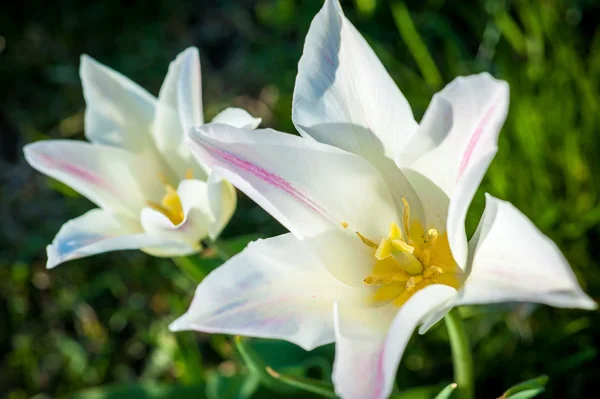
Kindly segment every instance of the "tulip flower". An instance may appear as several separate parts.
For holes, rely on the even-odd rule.
[[[269,130],[249,131],[219,124],[196,127],[189,136],[192,153],[252,198],[291,232],[280,236],[255,242],[203,279],[187,312],[170,326],[172,330],[189,330],[283,339],[308,349],[335,342],[336,350],[333,375],[336,394],[345,399],[387,398],[392,390],[399,361],[415,328],[424,333],[454,306],[518,301],[535,302],[561,307],[592,309],[597,305],[582,291],[570,266],[556,245],[511,204],[487,194],[486,207],[476,232],[468,242],[464,226],[467,209],[497,149],[498,134],[505,119],[509,101],[508,84],[484,74],[458,78],[434,96],[420,124],[415,121],[408,103],[362,36],[345,17],[337,0],[327,0],[310,27],[299,67],[293,102],[292,118],[302,137]]]
[[[37,170],[68,185],[99,206],[64,224],[47,250],[49,268],[70,260],[114,250],[137,249],[156,256],[175,256],[191,254],[201,250],[200,240],[218,235],[233,214],[236,205],[235,188],[214,174],[207,165],[194,159],[186,144],[185,130],[203,124],[199,56],[196,48],[188,48],[173,61],[157,98],[121,74],[103,65],[86,55],[81,56],[80,72],[86,104],[85,131],[88,142],[69,140],[46,140],[27,145],[24,149],[26,160]],[[228,108],[216,116],[212,121],[252,130],[261,122],[242,109]]]

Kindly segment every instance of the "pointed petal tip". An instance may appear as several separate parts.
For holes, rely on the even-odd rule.
[[[62,261],[59,257],[55,247],[52,243],[46,247],[47,258],[46,269],[52,269],[62,263]]]
[[[187,322],[187,318],[185,314],[171,322],[168,328],[171,332],[176,332],[189,330],[190,329]]]

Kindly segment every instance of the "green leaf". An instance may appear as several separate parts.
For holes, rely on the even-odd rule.
[[[536,396],[545,390],[545,386],[548,381],[548,377],[544,375],[522,382],[508,389],[499,399],[527,399],[532,398]]]
[[[416,62],[425,80],[430,87],[436,89],[441,87],[443,82],[441,75],[426,45],[423,41],[414,24],[410,14],[404,2],[396,0],[391,3],[392,15],[399,33],[406,44],[409,50]]]
[[[205,399],[204,390],[203,385],[184,386],[149,383],[139,383],[141,384],[117,385],[94,388],[82,391],[69,396],[70,399]]]
[[[181,270],[193,280],[197,283],[203,280],[207,273],[203,270],[201,265],[198,261],[197,256],[183,256],[171,258],[178,267]]]
[[[438,385],[431,386],[422,386],[406,389],[401,389],[399,393],[393,396],[392,395],[392,399],[430,399],[434,397],[441,387]]]
[[[287,385],[330,398],[337,398],[333,390],[332,384],[322,381],[306,378],[304,377],[288,376],[278,373],[269,367],[265,368],[269,375],[275,379]]]
[[[452,395],[457,386],[457,384],[456,383],[452,383],[448,385],[434,398],[437,399],[449,399]]]
[[[234,339],[236,347],[242,359],[251,373],[259,377],[264,386],[274,390],[280,390],[281,384],[266,371],[268,366],[258,354],[248,345],[246,340],[237,335]]]

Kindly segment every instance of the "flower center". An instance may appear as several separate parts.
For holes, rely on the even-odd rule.
[[[374,249],[375,262],[371,274],[364,279],[365,284],[379,286],[374,295],[374,301],[392,301],[395,305],[400,307],[417,291],[431,284],[442,284],[457,288],[462,284],[462,271],[456,263],[451,253],[446,233],[440,235],[437,229],[430,229],[425,232],[419,221],[410,222],[410,210],[408,202],[403,197],[404,209],[403,221],[404,231],[402,231],[396,222],[392,221],[389,228],[388,236],[381,239],[379,244],[365,237],[358,232],[357,234],[364,244]]]
[[[176,190],[169,184],[164,176],[159,176],[163,184],[166,192],[159,203],[152,201],[147,201],[147,205],[153,209],[159,211],[164,215],[175,225],[180,224],[184,219],[184,212],[181,201]],[[192,171],[190,168],[186,173],[186,179],[193,179]]]

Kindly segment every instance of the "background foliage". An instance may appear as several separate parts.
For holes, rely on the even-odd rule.
[[[51,271],[45,270],[45,248],[63,223],[93,206],[68,188],[33,171],[23,160],[21,148],[25,143],[46,138],[83,139],[84,104],[78,74],[79,54],[86,53],[127,75],[157,94],[169,62],[185,47],[196,44],[201,50],[205,112],[209,118],[230,104],[245,107],[271,127],[293,133],[290,117],[292,93],[297,65],[309,23],[321,5],[320,1],[280,0],[85,1],[65,0],[50,2],[28,0],[1,4],[0,18],[0,396],[12,399],[62,397],[89,398],[243,398],[254,383],[229,337],[190,333],[171,334],[166,325],[186,309],[199,278],[219,263],[209,255],[177,261],[156,259],[137,252],[113,253],[71,262]],[[499,152],[470,211],[468,221],[472,232],[482,211],[484,190],[514,203],[562,248],[587,292],[598,301],[600,292],[600,208],[599,204],[600,104],[600,5],[591,0],[443,1],[356,0],[343,2],[345,12],[372,45],[421,118],[432,94],[456,76],[485,70],[511,83],[511,103],[508,119],[501,135]],[[545,373],[551,378],[544,398],[591,397],[598,384],[600,321],[598,313],[523,304],[464,309],[475,353],[478,392],[481,398],[495,398],[516,382]],[[451,380],[451,361],[443,323],[424,336],[413,337],[398,371],[398,385],[402,391],[421,385],[435,385],[437,391]],[[290,344],[252,339],[251,345],[274,370],[329,379],[333,347],[322,347],[309,354]],[[238,252],[249,238],[278,234],[284,229],[249,200],[241,195],[238,211],[223,237],[240,237],[226,243],[229,252]],[[306,393],[274,391],[262,388],[254,398],[309,397]],[[428,389],[417,389],[399,397],[431,398]],[[113,388],[83,389],[110,384]],[[164,384],[177,383],[177,389]]]

